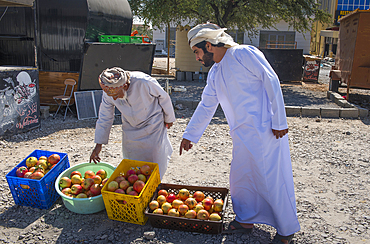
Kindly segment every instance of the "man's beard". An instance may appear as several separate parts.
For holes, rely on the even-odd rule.
[[[203,57],[202,61],[205,63],[203,64],[205,67],[209,67],[213,65],[214,63],[213,57],[213,53],[207,52],[209,51],[205,51]]]
[[[127,91],[125,90],[123,90],[123,97],[121,98],[117,98],[124,101],[128,100],[127,99]]]

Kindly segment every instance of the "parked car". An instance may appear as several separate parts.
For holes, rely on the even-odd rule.
[[[160,57],[167,57],[168,54],[167,53],[165,50],[155,50],[155,55],[153,56]]]

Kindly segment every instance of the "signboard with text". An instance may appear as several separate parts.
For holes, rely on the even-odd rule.
[[[334,24],[336,25],[340,25],[340,23],[338,21],[339,19],[352,12],[352,11],[336,10],[335,13]]]
[[[40,106],[38,78],[38,70],[34,68],[24,69],[19,68],[15,69],[7,68],[9,69],[0,69],[0,135],[12,135],[27,131],[40,126]]]

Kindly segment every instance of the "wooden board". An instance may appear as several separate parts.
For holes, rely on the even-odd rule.
[[[39,71],[39,76],[40,98],[40,104],[43,105],[56,105],[56,103],[53,98],[53,96],[62,95],[63,95],[64,89],[65,89],[64,80],[68,78],[72,78],[76,80],[77,83],[73,91],[77,91],[79,77],[79,73],[56,72],[51,72]],[[71,104],[74,104],[74,100],[72,96]],[[70,91],[67,91],[67,94],[70,94]]]

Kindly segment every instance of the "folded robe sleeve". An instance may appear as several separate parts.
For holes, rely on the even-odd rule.
[[[187,126],[185,131],[183,135],[183,138],[196,143],[198,142],[212,118],[218,106],[219,102],[213,84],[212,79],[209,74],[207,79],[207,83],[202,94],[202,98],[195,111],[190,121]]]
[[[169,96],[167,92],[165,92],[158,82],[153,78],[152,79],[151,77],[150,82],[146,83],[148,86],[150,96],[151,95],[158,98],[159,105],[162,107],[164,115],[164,121],[167,123],[172,123],[176,120],[174,111],[170,96]]]
[[[279,78],[265,57],[263,53],[256,48],[252,46],[248,46],[245,50],[249,51],[247,56],[244,52],[235,52],[235,56],[239,61],[245,68],[250,70],[253,74],[261,80],[266,91],[271,104],[272,114],[272,129],[279,130],[287,129],[288,128],[282,91],[281,90]]]
[[[99,113],[99,117],[96,123],[95,134],[95,143],[100,144],[107,144],[109,139],[110,131],[113,124],[114,118],[115,106],[111,101],[111,100],[105,92],[103,92],[102,101],[100,105]]]

